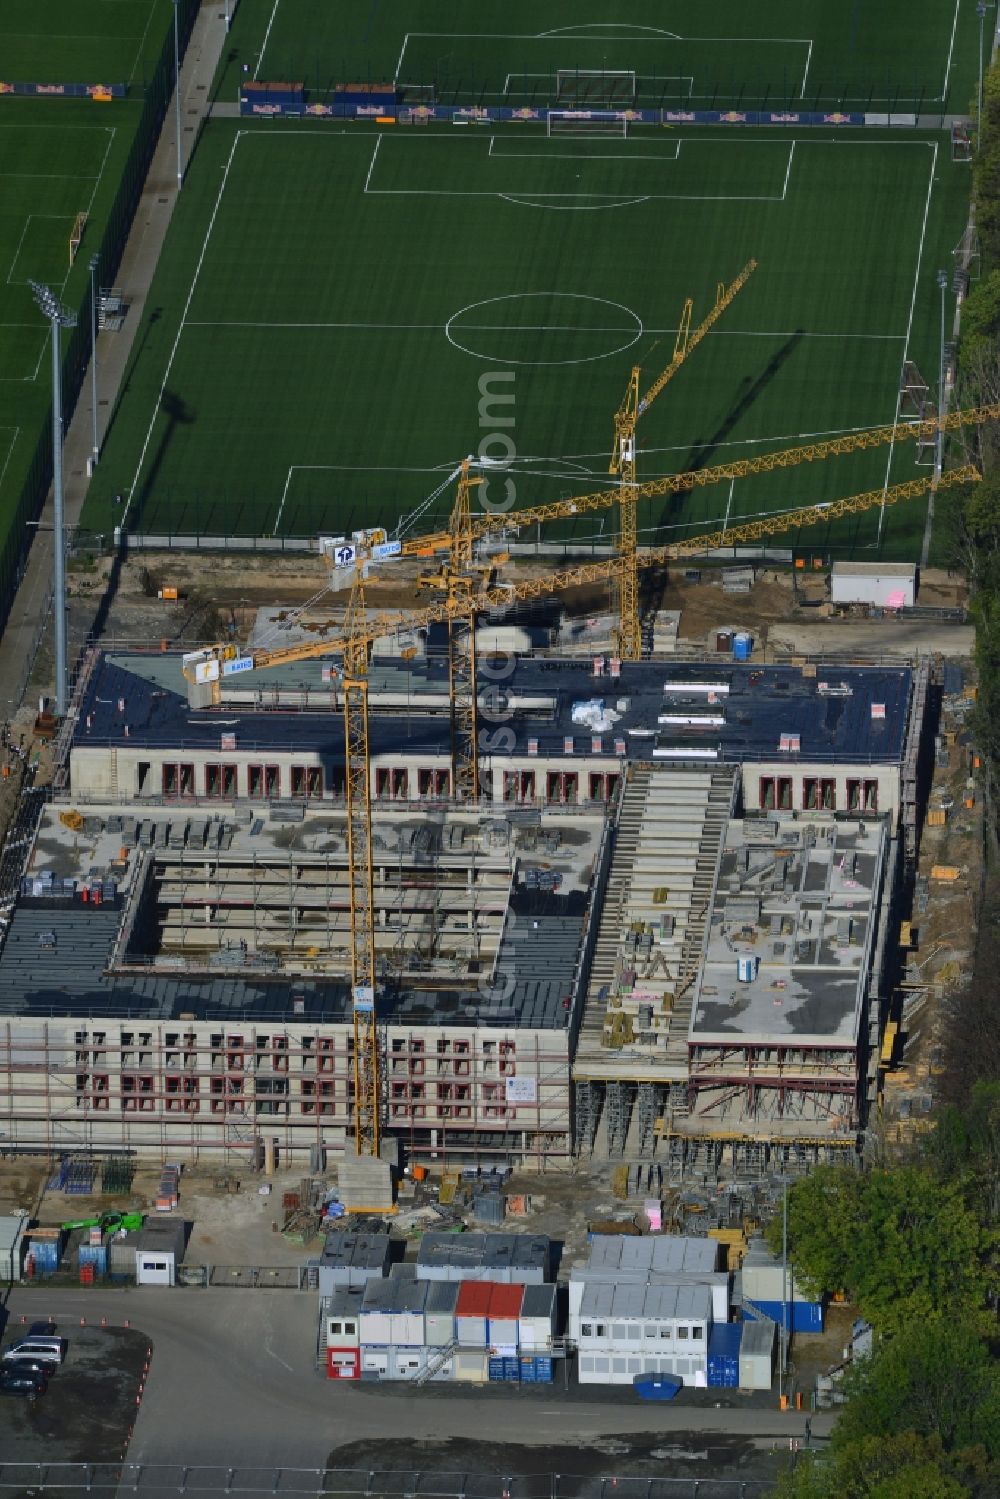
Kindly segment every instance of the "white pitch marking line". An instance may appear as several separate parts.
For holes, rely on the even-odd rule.
[[[189,320],[185,324],[186,328],[252,328],[381,331],[417,331],[440,332],[445,325],[438,323],[396,323],[345,321],[306,322],[269,320]],[[875,334],[867,332],[805,332],[801,330],[741,330],[713,328],[711,337],[716,338],[740,337],[786,339],[793,337],[814,339],[866,341],[903,341],[905,334]],[[469,332],[521,331],[542,332],[568,331],[560,325],[462,325]],[[646,334],[658,336],[675,336],[678,329],[646,327]],[[599,332],[622,332],[618,327],[596,326],[585,331]],[[11,324],[0,324],[0,326],[23,326]],[[852,431],[868,429],[851,428],[846,430]]]
[[[274,0],[274,3],[259,55],[258,56],[254,73],[254,80],[258,79],[261,65],[263,61],[271,31],[280,2],[280,0]]]
[[[793,140],[790,147],[786,171],[781,198],[782,203],[786,200],[796,141]]]
[[[372,153],[365,181],[363,193],[368,195],[369,189],[369,185],[371,177],[382,141],[384,137],[380,134],[378,134]]]
[[[735,477],[731,482],[726,510],[722,529],[724,537],[727,530],[732,503],[735,484]]]
[[[405,33],[401,48],[397,61],[395,72],[393,76],[397,79],[401,77],[403,59],[409,40],[411,33]]]
[[[0,177],[7,178],[50,180],[96,181],[100,178],[89,175],[79,176],[73,173],[57,174],[23,173],[0,171]],[[62,215],[67,218],[73,215]]]
[[[814,41],[810,40],[808,46],[807,58],[799,98],[805,98],[806,84],[811,64],[811,60]]]
[[[288,471],[272,535],[277,535],[283,512],[284,506],[292,479],[293,473],[299,465],[290,465]],[[308,467],[323,467],[316,465],[312,465]]]
[[[127,83],[131,84],[135,77],[154,12],[158,9],[155,0],[149,0],[149,6],[146,24],[138,45],[134,62]]]
[[[26,218],[10,268],[6,279],[9,286],[21,249],[28,228],[33,215],[29,213]]]
[[[459,32],[407,32],[407,41],[410,37],[434,40],[463,40],[468,39],[493,40],[537,41],[546,39],[550,34]],[[760,43],[770,45],[808,46],[810,38],[767,37],[759,36],[724,37],[714,36],[690,36],[681,38],[668,36],[666,40],[680,40],[720,45]],[[590,40],[602,45],[610,41],[636,41],[636,37],[633,31],[611,36],[578,36],[574,39],[583,42]],[[608,26],[615,23],[594,23]]]
[[[124,522],[136,493],[139,478],[184,328],[188,312],[197,286],[210,238],[226,186],[237,146],[245,131],[239,128],[236,133],[223,173],[222,179],[207,229],[168,362],[129,492],[122,518]]]
[[[13,435],[10,441],[7,455],[2,469],[0,469],[0,489],[2,489],[3,481],[16,443],[20,432],[20,426],[8,430],[13,430]]]
[[[950,80],[956,36],[960,4],[962,0],[955,0],[955,7],[943,85],[941,99],[941,103],[946,99]]]
[[[494,160],[517,159],[542,159],[546,160],[559,159],[575,161],[629,161],[675,162],[679,157],[680,141],[675,139],[664,143],[675,147],[673,155],[660,154],[646,155],[641,153],[618,155],[595,153],[567,153],[543,151],[521,151],[507,152],[494,150],[496,136],[491,136],[488,156]]]
[[[622,23],[603,23],[593,22],[552,29],[537,34],[538,39],[565,35],[587,41],[587,31],[606,30]],[[650,33],[674,40],[683,40],[680,34],[667,29],[633,23],[632,32]],[[630,33],[621,39],[633,39]],[[603,41],[609,38],[592,38]]]
[[[920,238],[910,306],[901,364],[895,410],[894,422],[899,423],[903,389],[903,372],[905,367],[914,317],[930,206],[933,193],[938,147],[935,142],[933,153]],[[884,493],[888,490],[895,443],[893,439],[889,446],[884,487]],[[885,514],[885,498],[880,506],[877,542],[881,540]]]

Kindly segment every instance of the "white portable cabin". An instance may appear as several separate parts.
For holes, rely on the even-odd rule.
[[[916,595],[917,568],[914,564],[894,563],[834,561],[831,571],[831,602],[836,603],[862,603],[885,608],[913,607]]]
[[[628,1283],[613,1285],[598,1282],[585,1285],[579,1316],[570,1322],[570,1334],[577,1344],[579,1383],[630,1384],[637,1373],[669,1373],[680,1377],[685,1385],[703,1385],[707,1379],[708,1346],[712,1323],[711,1293],[707,1287],[692,1285],[641,1285]]]
[[[522,1352],[528,1354],[535,1352],[544,1354],[550,1351],[555,1333],[556,1317],[556,1287],[552,1285],[530,1285],[525,1287],[519,1322],[519,1341]]]
[[[136,1279],[138,1285],[175,1285],[177,1268],[183,1262],[185,1243],[185,1225],[182,1218],[161,1217],[148,1221],[139,1235],[135,1251]]]

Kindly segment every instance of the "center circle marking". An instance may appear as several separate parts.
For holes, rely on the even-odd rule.
[[[473,357],[495,363],[533,367],[582,364],[613,356],[634,346],[642,337],[644,330],[642,319],[628,307],[612,300],[589,295],[558,292],[537,292],[508,294],[468,304],[450,317],[444,327],[445,336],[454,347]],[[501,335],[521,331],[533,334],[552,332],[557,334],[594,335],[604,334],[621,341],[596,353],[576,358],[528,360],[505,357],[463,342],[456,335],[456,323],[477,310],[506,302],[529,302],[540,299],[555,301],[587,301],[621,314],[634,324],[634,329],[601,327],[591,330],[581,327],[565,326],[537,327],[526,320],[520,327],[473,330],[487,334],[494,331]]]

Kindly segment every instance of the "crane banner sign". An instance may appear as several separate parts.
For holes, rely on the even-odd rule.
[[[252,670],[254,666],[254,662],[253,657],[241,657],[222,662],[222,675],[227,676]]]

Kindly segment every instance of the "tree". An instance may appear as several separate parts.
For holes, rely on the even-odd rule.
[[[965,1454],[947,1455],[938,1440],[907,1432],[886,1437],[867,1437],[834,1447],[829,1454],[808,1454],[778,1486],[779,1499],[965,1499],[986,1491],[984,1479],[989,1475],[984,1462],[965,1461]]]
[[[947,1104],[938,1115],[927,1148],[928,1159],[943,1179],[965,1179],[968,1203],[987,1224],[993,1226],[1000,1222],[1000,1081],[976,1080],[964,1105]],[[967,997],[970,991],[981,992],[984,986],[974,981],[963,994]],[[994,1006],[990,1005],[990,1020],[995,1030]],[[963,1016],[970,1007],[956,1004]]]
[[[986,1261],[993,1237],[985,1233],[965,1200],[962,1181],[942,1181],[926,1167],[909,1166],[862,1175],[843,1168],[820,1168],[790,1189],[788,1223],[789,1256],[798,1280],[809,1295],[843,1288],[878,1331],[892,1334],[911,1320],[978,1311],[984,1303],[988,1284]],[[776,1253],[781,1247],[782,1224],[777,1214],[767,1229],[768,1243]]]
[[[1000,1378],[973,1317],[929,1319],[919,1318],[900,1328],[895,1337],[880,1342],[871,1357],[855,1362],[844,1384],[849,1400],[834,1432],[833,1443],[838,1449],[907,1431],[939,1442],[944,1454],[981,1446],[992,1461],[1000,1455]]]
[[[855,1244],[862,1227],[864,1178],[846,1168],[819,1166],[807,1177],[790,1188],[788,1196],[788,1250],[797,1281],[809,1295],[819,1297],[826,1292],[852,1287],[855,1270]],[[767,1225],[766,1238],[773,1253],[780,1254],[782,1250],[783,1222],[780,1213]]]

